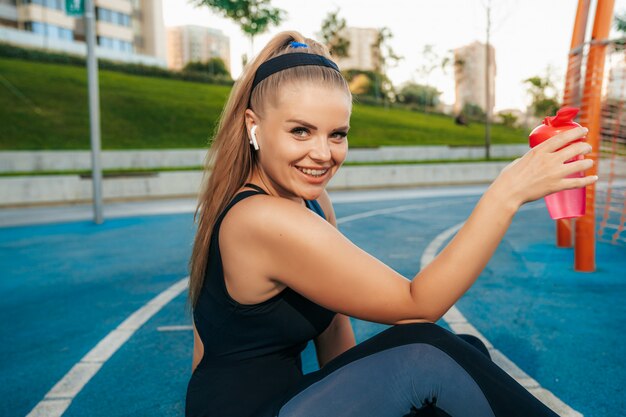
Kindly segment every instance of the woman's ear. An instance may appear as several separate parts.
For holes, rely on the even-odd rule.
[[[250,132],[252,128],[254,125],[258,125],[258,116],[250,109],[246,109],[244,115],[244,116],[247,132]]]

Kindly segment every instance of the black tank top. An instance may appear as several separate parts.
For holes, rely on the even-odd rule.
[[[230,297],[225,285],[218,238],[221,223],[229,209],[243,199],[260,193],[267,194],[263,189],[252,184],[245,184],[257,191],[246,190],[238,193],[218,217],[212,232],[206,276],[193,313],[193,320],[204,346],[204,355],[191,377],[187,388],[186,405],[186,416],[237,417],[249,417],[266,404],[275,400],[302,377],[301,353],[308,341],[316,337],[326,329],[336,314],[308,300],[288,287],[275,296],[261,303],[250,305],[241,304]],[[306,206],[324,218],[324,214],[318,202],[305,200]]]

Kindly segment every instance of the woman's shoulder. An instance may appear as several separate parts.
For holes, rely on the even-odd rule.
[[[311,210],[303,210],[304,206],[288,199],[260,193],[256,193],[241,200],[229,210],[229,216],[232,222],[241,223],[246,224],[250,222],[256,223],[260,222],[264,223],[277,216],[281,217],[286,216],[291,217],[298,214],[306,213]],[[251,190],[244,188],[236,194]]]
[[[312,229],[319,227],[320,222],[325,222],[317,213],[289,199],[259,193],[243,199],[233,206],[223,220],[222,228],[235,238],[245,239],[249,242],[252,239],[260,242],[259,238],[272,234],[279,233],[288,235],[292,233],[310,233]],[[328,206],[323,197],[318,200],[328,220]]]
[[[234,253],[244,256],[237,256],[238,262],[253,263],[256,272],[259,276],[268,277],[273,276],[275,265],[273,261],[277,255],[286,256],[294,261],[297,257],[291,253],[294,246],[299,246],[302,240],[317,239],[330,224],[315,212],[294,201],[279,197],[259,193],[244,199],[235,204],[224,218],[219,234],[219,245],[222,250],[222,255],[228,259],[232,259]]]

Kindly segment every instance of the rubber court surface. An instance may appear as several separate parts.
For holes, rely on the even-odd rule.
[[[142,306],[186,276],[194,229],[189,200],[181,208],[170,202],[173,214],[137,214],[166,203],[153,202],[108,219],[100,226],[87,219],[70,221],[72,209],[57,208],[19,211],[0,210],[4,224],[0,229],[0,381],[0,416],[25,416],[35,408],[58,381],[111,331]],[[519,212],[500,247],[480,279],[456,305],[470,323],[515,364],[571,408],[589,417],[626,416],[625,374],[626,287],[626,247],[598,243],[598,271],[591,274],[573,272],[573,250],[554,248],[554,227],[542,202],[535,202]],[[104,364],[75,396],[63,416],[183,416],[185,388],[190,375],[192,335],[184,290],[143,324]],[[424,250],[444,231],[466,219],[479,197],[480,188],[456,188],[445,193],[409,190],[387,192],[331,193],[340,229],[350,240],[410,279],[417,273]],[[358,342],[369,337],[387,326],[352,320]],[[308,347],[303,356],[305,371],[315,370],[314,352]],[[56,213],[63,222],[23,225],[13,223],[45,222],[46,213]],[[86,217],[89,205],[77,217]]]

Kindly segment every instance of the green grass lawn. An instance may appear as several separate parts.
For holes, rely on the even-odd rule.
[[[100,88],[102,149],[202,148],[207,146],[231,87],[139,76],[100,70]],[[90,149],[86,69],[72,66],[0,58],[0,150]],[[456,126],[450,117],[422,113],[399,109],[392,109],[354,104],[349,140],[350,148],[404,145],[481,145],[484,140],[484,127],[475,123],[468,127]],[[492,129],[492,143],[526,143],[527,131],[495,125]]]

